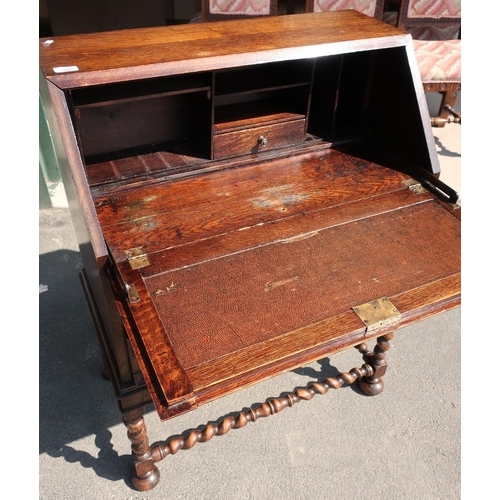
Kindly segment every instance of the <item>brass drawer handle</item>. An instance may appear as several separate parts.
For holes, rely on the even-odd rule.
[[[264,147],[267,146],[268,142],[268,139],[264,136],[260,136],[258,140],[258,143],[262,146]]]

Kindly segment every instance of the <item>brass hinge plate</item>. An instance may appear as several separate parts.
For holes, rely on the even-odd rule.
[[[406,184],[409,189],[415,194],[418,194],[423,193],[427,191],[425,187],[422,186],[422,184],[412,179],[408,181],[407,180]]]
[[[150,265],[147,254],[144,251],[142,247],[138,247],[127,250],[124,252],[130,265],[132,269],[139,269]]]
[[[401,314],[388,298],[381,298],[366,303],[356,307],[353,307],[354,312],[356,313],[366,326],[366,331],[371,331],[378,328],[399,322]]]
[[[140,298],[136,288],[134,284],[130,285],[126,283],[125,286],[125,291],[127,295],[128,300],[132,303],[139,302]]]

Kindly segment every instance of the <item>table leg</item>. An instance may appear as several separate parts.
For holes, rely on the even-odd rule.
[[[386,352],[390,349],[390,342],[394,335],[392,332],[383,335],[377,338],[377,343],[372,353],[369,351],[367,345],[363,343],[355,347],[363,354],[363,360],[373,368],[373,374],[369,376],[363,377],[359,380],[359,384],[362,391],[367,395],[372,396],[380,394],[384,388],[384,382],[382,378],[385,374],[387,370]]]
[[[228,416],[197,429],[184,433],[180,436],[173,436],[164,443],[156,443],[151,450],[154,462],[158,462],[182,449],[186,450],[191,448],[198,443],[207,442],[215,436],[221,436],[233,429],[239,429],[260,418],[271,416],[303,400],[311,400],[317,395],[324,395],[331,389],[337,389],[352,384],[357,380],[364,378],[369,380],[374,373],[374,367],[366,362],[362,367],[352,369],[348,372],[344,372],[335,377],[329,377],[321,382],[312,382],[306,387],[299,387],[293,392],[285,393],[282,397],[270,398],[264,403],[251,409],[242,411],[235,415]]]
[[[159,483],[160,475],[158,468],[154,464],[144,419],[144,408],[124,413],[123,420],[128,432],[128,437],[132,444],[131,446],[135,469],[135,475],[132,479],[133,484],[136,489],[140,491],[146,491],[155,487]]]
[[[286,407],[290,407],[301,400],[310,400],[317,394],[326,394],[330,388],[337,389],[345,385],[349,385],[359,380],[360,386],[364,393],[371,396],[379,394],[384,389],[384,383],[382,379],[387,369],[386,353],[390,347],[390,341],[393,337],[393,333],[387,333],[377,338],[377,342],[372,353],[364,342],[355,347],[362,353],[365,364],[360,368],[354,368],[348,372],[341,373],[336,377],[330,377],[321,382],[314,382],[306,387],[300,388],[279,398],[273,398],[254,409],[242,411],[236,416],[226,417],[219,422],[208,424],[201,429],[192,430],[185,436],[174,436],[164,444],[157,444],[152,448],[150,447],[143,415],[144,409],[135,410],[125,414],[123,420],[128,430],[128,436],[132,444],[132,453],[135,467],[134,486],[137,490],[146,491],[155,487],[160,478],[159,469],[153,464],[182,449],[191,449],[196,443],[209,441],[213,436],[226,434],[229,430],[244,427],[247,423],[279,412]]]

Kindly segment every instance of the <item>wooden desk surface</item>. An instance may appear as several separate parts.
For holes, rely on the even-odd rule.
[[[249,384],[366,340],[370,335],[351,308],[377,298],[387,297],[401,310],[403,323],[456,302],[460,293],[460,254],[447,248],[460,248],[460,220],[427,192],[415,193],[407,187],[412,181],[406,175],[331,149],[319,152],[255,164],[113,193],[112,198],[95,198],[104,235],[116,262],[128,283],[136,284],[141,298],[135,319],[142,334],[135,336],[150,364],[151,386],[160,386],[167,401],[195,398],[199,404]],[[149,265],[132,272],[124,251],[139,245],[148,256]],[[172,362],[187,382],[172,388]],[[160,404],[159,413],[164,419],[169,413]]]

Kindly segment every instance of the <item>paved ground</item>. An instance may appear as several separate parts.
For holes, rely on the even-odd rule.
[[[461,309],[456,309],[397,332],[390,352],[385,392],[374,398],[363,396],[356,387],[334,390],[275,415],[167,458],[158,464],[163,479],[153,491],[142,493],[133,490],[130,483],[131,467],[130,446],[110,384],[100,376],[100,358],[93,328],[78,278],[81,263],[67,208],[40,210],[39,280],[40,284],[39,335],[40,376],[39,393],[39,498],[44,500],[161,499],[183,500],[200,499],[336,499],[388,499],[441,500],[461,498],[460,374]],[[146,417],[151,442],[161,441],[288,391],[361,364],[360,354],[352,349],[202,407],[198,410],[162,424],[151,407]],[[435,134],[440,158],[446,166],[442,179],[460,189],[460,128],[455,124]]]

